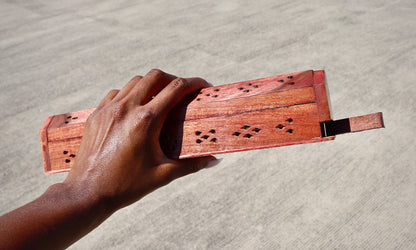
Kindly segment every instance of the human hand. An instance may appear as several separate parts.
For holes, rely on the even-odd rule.
[[[169,112],[183,97],[202,88],[209,86],[207,82],[199,78],[178,78],[158,70],[152,70],[143,77],[137,75],[120,90],[111,90],[87,120],[82,141],[74,164],[64,183],[78,187],[95,199],[106,200],[113,211],[130,204],[141,198],[147,194],[179,177],[195,172],[216,161],[216,158],[212,156],[180,160],[169,159],[164,154],[159,145],[159,137],[162,126]]]

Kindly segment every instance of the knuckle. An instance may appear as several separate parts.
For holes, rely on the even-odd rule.
[[[181,89],[184,90],[188,88],[189,86],[187,82],[184,78],[176,78],[173,82],[173,88],[177,89]]]
[[[132,81],[139,81],[144,77],[140,75],[138,75],[134,76],[131,80]]]
[[[156,115],[152,110],[148,109],[142,109],[137,115],[137,125],[141,127],[143,126],[150,125],[151,125],[156,118]]]
[[[120,121],[126,116],[127,112],[127,107],[126,103],[120,102],[116,102],[111,105],[110,106],[107,112],[109,111],[109,115],[112,116],[110,117],[116,121]]]
[[[150,70],[147,74],[153,77],[158,78],[163,76],[164,74],[164,72],[162,70],[158,69],[154,69]]]
[[[107,95],[110,96],[118,94],[119,90],[115,89],[113,89],[109,91]]]

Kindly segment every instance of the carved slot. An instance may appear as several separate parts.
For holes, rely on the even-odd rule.
[[[293,134],[293,129],[288,129],[286,132],[289,134]]]
[[[200,138],[206,139],[205,140],[209,138],[209,135],[205,135]]]
[[[247,89],[242,92],[248,93],[250,90]]]
[[[202,134],[202,132],[200,131],[196,131],[195,134],[196,135],[198,136]]]
[[[261,129],[257,128],[253,128],[255,129],[251,130],[257,133],[259,133]]]
[[[293,122],[293,119],[292,118],[288,118],[286,121],[286,122],[291,123]]]
[[[284,127],[284,125],[280,124],[276,126],[276,128],[281,129],[285,128]]]
[[[278,80],[278,82],[282,82],[281,83],[285,81],[283,79],[279,79],[281,80]]]
[[[255,85],[252,87],[257,88],[259,87],[259,85]]]
[[[248,125],[243,125],[245,126],[242,127],[240,128],[246,130],[251,127]]]
[[[294,82],[289,82],[288,85],[294,85],[296,83]]]
[[[217,141],[217,139],[216,138],[212,138],[210,141],[214,143],[218,142]]]
[[[250,134],[246,134],[245,133],[244,138],[248,138],[248,139],[252,137],[252,135]]]
[[[236,136],[238,137],[241,133],[237,132],[236,132],[235,132],[231,135]]]

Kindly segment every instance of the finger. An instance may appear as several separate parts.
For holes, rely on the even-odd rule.
[[[120,100],[127,96],[133,88],[137,85],[139,85],[139,83],[143,77],[139,75],[138,75],[136,76],[135,76],[121,89],[117,97],[118,98],[115,98],[116,101]]]
[[[162,185],[165,185],[176,179],[198,171],[205,168],[212,167],[218,164],[221,161],[212,156],[208,156],[204,157],[193,158],[180,160],[172,160],[172,163],[165,164],[161,165],[156,169],[155,168],[156,174],[156,178],[158,178]]]
[[[160,115],[163,120],[173,107],[181,101],[185,96],[194,92],[202,88],[208,87],[210,85],[206,81],[200,78],[177,78],[169,83],[154,99],[151,103],[149,103],[156,114]]]
[[[119,93],[119,90],[114,89],[108,92],[108,93],[102,100],[98,106],[97,109],[99,109],[103,107],[107,104],[112,100],[113,100],[115,96]]]
[[[176,78],[176,76],[168,74],[158,69],[152,69],[142,78],[140,83],[133,87],[129,94],[132,101],[139,105],[143,105],[147,103],[151,100],[153,96],[155,96],[167,85]]]

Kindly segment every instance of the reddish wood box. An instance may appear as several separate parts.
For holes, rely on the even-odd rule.
[[[324,71],[314,71],[310,70],[301,72],[218,86],[203,89],[198,93],[189,97],[187,102],[177,106],[170,114],[165,123],[160,136],[160,144],[166,155],[172,158],[185,158],[239,151],[324,141],[333,140],[336,134],[383,127],[383,123],[381,113],[335,121],[331,120],[325,86],[325,78]],[[85,122],[94,109],[52,116],[47,119],[40,132],[44,167],[46,173],[68,171],[75,160],[78,148],[81,141]]]

